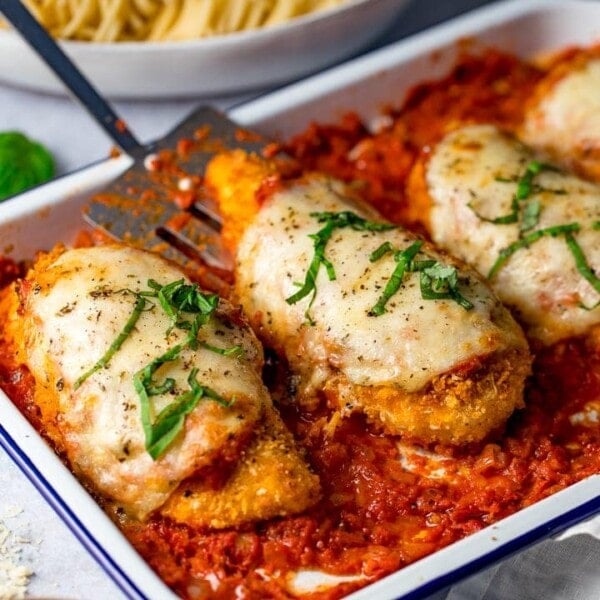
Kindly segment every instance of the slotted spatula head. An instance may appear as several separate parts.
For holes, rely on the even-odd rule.
[[[188,116],[181,124],[161,139],[133,153],[134,164],[105,190],[90,200],[84,211],[84,217],[93,227],[101,229],[111,237],[141,248],[157,251],[170,259],[181,263],[188,259],[198,259],[211,266],[226,270],[232,267],[232,259],[220,242],[218,213],[202,184],[207,163],[216,153],[237,148],[250,152],[262,153],[267,144],[265,140],[234,123],[213,108],[201,107]]]

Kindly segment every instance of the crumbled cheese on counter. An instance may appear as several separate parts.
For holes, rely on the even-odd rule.
[[[25,597],[30,578],[34,574],[29,567],[20,564],[19,560],[23,545],[31,542],[18,536],[0,519],[0,600],[19,600]],[[3,519],[13,517],[18,515],[22,510],[17,507],[7,507],[5,514],[1,515]]]

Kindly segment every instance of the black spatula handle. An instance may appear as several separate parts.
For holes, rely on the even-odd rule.
[[[82,74],[72,61],[63,51],[56,42],[36,20],[20,0],[0,0],[0,11],[3,15],[22,36],[25,40],[38,54],[82,104],[119,147],[128,154],[134,154],[140,151],[142,147],[140,143],[130,131],[125,123],[114,111],[108,103]]]

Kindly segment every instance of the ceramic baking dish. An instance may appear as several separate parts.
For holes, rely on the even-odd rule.
[[[498,47],[525,57],[575,44],[588,44],[600,40],[600,3],[587,0],[513,0],[485,8],[268,95],[230,111],[231,118],[273,138],[285,138],[304,129],[312,121],[334,121],[352,109],[368,121],[376,118],[382,106],[401,102],[406,91],[417,82],[445,75],[457,57],[457,41],[467,38],[478,44]],[[581,482],[421,560],[353,594],[352,600],[417,599],[443,588],[495,561],[600,512],[600,474]],[[0,391],[0,443],[128,598],[167,598],[174,597],[131,547],[112,523],[5,396]],[[36,249],[51,247],[58,239],[68,243],[82,226],[79,209],[89,196],[123,171],[130,161],[122,157],[106,160],[32,190],[0,205],[0,237],[3,252],[17,258],[30,257]]]

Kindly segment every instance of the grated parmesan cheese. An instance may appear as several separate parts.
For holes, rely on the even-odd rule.
[[[24,543],[28,543],[28,541],[18,537],[0,520],[0,600],[20,600],[25,598],[30,578],[33,574],[31,570],[26,566],[19,564],[19,557]],[[14,509],[8,511],[6,516],[11,517],[15,516],[21,512],[19,508],[17,513]]]

